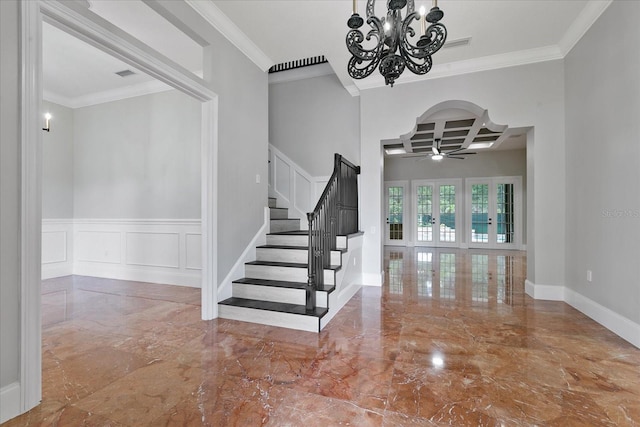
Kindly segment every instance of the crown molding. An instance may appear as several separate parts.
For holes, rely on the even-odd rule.
[[[153,80],[148,82],[126,87],[89,94],[74,98],[69,98],[62,96],[50,91],[43,91],[43,99],[72,109],[90,106],[140,96],[172,90],[172,87],[157,80]]]
[[[396,81],[396,85],[405,84],[434,79],[449,77],[466,74],[497,69],[555,60],[562,59],[563,56],[558,46],[549,46],[544,47],[513,52],[436,65],[432,69],[427,75],[414,75],[409,73]],[[385,86],[384,78],[381,75],[369,76],[366,81],[355,81],[355,84],[359,90],[366,90]]]
[[[567,55],[595,22],[611,4],[614,0],[589,1],[565,33],[558,43],[559,48],[563,55],[563,57]]]
[[[266,72],[275,63],[212,2],[214,1],[207,1],[185,0],[188,5],[190,6],[236,47],[262,70]]]

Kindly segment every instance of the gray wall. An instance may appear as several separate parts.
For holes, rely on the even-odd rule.
[[[201,102],[174,90],[75,109],[74,114],[73,154],[74,210],[73,218],[179,219],[191,219],[200,218],[200,186]]]
[[[43,132],[42,139],[43,150],[42,173],[42,219],[64,219],[73,218],[74,179],[73,174],[74,156],[73,151],[74,147],[73,143],[74,113],[72,109],[43,100],[42,111],[51,113],[51,132]]]
[[[20,244],[19,232],[20,224],[19,212],[20,200],[20,165],[19,161],[20,141],[19,90],[20,86],[19,69],[20,59],[18,37],[18,25],[19,21],[18,2],[13,0],[2,0],[0,4],[0,85],[0,165],[0,339],[0,388],[19,380],[20,323],[19,318],[20,297],[19,274],[20,266],[19,262]]]
[[[269,142],[313,176],[329,176],[333,169],[333,153],[339,153],[358,166],[360,160],[359,99],[350,95],[344,88],[336,76],[332,74],[324,76],[289,82],[278,83],[269,85]]]
[[[577,292],[635,322],[640,323],[640,207],[640,145],[638,141],[640,133],[640,28],[637,23],[640,18],[640,1],[614,1],[565,59],[566,113],[566,150],[567,210],[566,285]],[[593,270],[593,282],[586,282],[586,270]]]
[[[163,2],[162,6],[188,27],[199,34],[211,44],[206,49],[204,76],[211,88],[218,96],[219,113],[217,122],[219,140],[218,155],[218,198],[215,202],[218,215],[218,239],[216,257],[218,265],[218,283],[222,281],[263,224],[264,209],[267,204],[268,163],[268,82],[267,75],[203,19],[195,10],[181,2]],[[260,175],[260,183],[256,183],[256,175]]]
[[[268,90],[267,75],[258,68],[226,40],[221,39],[214,49],[226,60],[222,61],[214,61],[212,74],[216,77],[212,88],[219,96],[219,173],[217,209],[218,213],[218,250],[217,254],[219,282],[223,280],[264,222],[264,208],[267,204],[268,163]],[[256,183],[256,175],[260,175],[260,183]]]
[[[384,169],[384,181],[397,180],[455,178],[487,177],[500,176],[523,176],[523,188],[526,177],[526,150],[505,150],[492,152],[479,152],[475,155],[466,156],[465,161],[451,160],[444,159],[438,162],[423,158],[419,161],[411,158],[393,157],[385,158]]]

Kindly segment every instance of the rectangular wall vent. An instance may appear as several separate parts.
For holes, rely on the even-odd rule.
[[[136,73],[128,69],[114,73],[122,77],[125,77],[130,76],[136,74]]]

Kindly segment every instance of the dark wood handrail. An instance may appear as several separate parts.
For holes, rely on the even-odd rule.
[[[310,311],[315,309],[316,305],[315,297],[317,290],[324,287],[324,269],[330,266],[331,252],[337,248],[337,235],[347,235],[358,231],[358,199],[357,176],[360,172],[360,167],[353,164],[337,153],[334,156],[334,170],[313,212],[307,214],[309,225],[308,238],[308,280],[306,290],[306,309]]]

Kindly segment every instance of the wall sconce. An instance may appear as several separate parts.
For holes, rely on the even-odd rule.
[[[46,113],[45,116],[45,127],[43,127],[43,130],[49,132],[50,132],[50,121],[52,117],[50,113]]]

